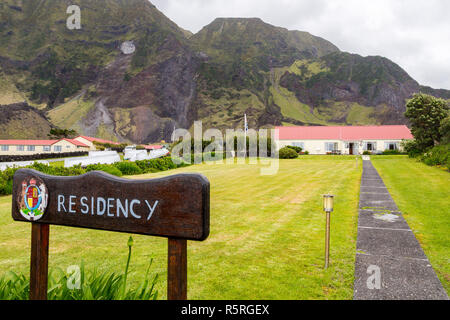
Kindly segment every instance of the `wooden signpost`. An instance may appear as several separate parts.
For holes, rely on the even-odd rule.
[[[91,172],[82,176],[66,177],[49,176],[30,169],[19,169],[14,176],[13,187],[12,216],[15,221],[32,222],[30,284],[30,300],[47,300],[48,255],[49,241],[49,225],[59,225],[164,237],[168,238],[168,300],[187,300],[187,240],[204,241],[209,235],[209,220],[210,184],[205,176],[198,174],[181,174],[159,179],[145,180],[132,180],[118,178],[102,172]]]

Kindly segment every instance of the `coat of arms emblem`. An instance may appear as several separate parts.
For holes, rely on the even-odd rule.
[[[25,179],[22,183],[21,196],[17,198],[18,203],[20,212],[23,217],[30,221],[36,221],[42,218],[45,212],[46,207],[48,202],[48,192],[44,182],[40,179],[33,177]]]

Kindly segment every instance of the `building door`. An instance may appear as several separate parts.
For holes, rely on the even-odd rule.
[[[350,155],[354,155],[354,143],[350,143],[349,146],[349,153]]]

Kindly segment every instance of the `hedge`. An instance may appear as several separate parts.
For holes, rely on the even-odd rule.
[[[426,165],[433,166],[439,166],[446,167],[450,172],[450,144],[445,144],[447,145],[440,145],[433,148],[420,157],[420,160],[424,162]]]
[[[32,165],[25,167],[28,168],[33,169],[49,175],[58,176],[75,176],[84,174],[91,171],[103,171],[116,176],[129,175],[136,175],[144,173],[150,173],[169,170],[186,166],[188,164],[176,165],[170,157],[163,158],[132,162],[121,162],[110,165],[90,165],[85,168],[78,166],[67,168],[55,166],[49,166],[36,162]],[[20,168],[9,168],[4,171],[0,171],[0,195],[8,195],[12,194],[12,183],[14,174]]]
[[[30,161],[48,159],[54,159],[72,157],[84,156],[88,156],[89,152],[71,152],[69,153],[47,153],[28,155],[1,155],[0,158],[0,162],[9,162],[26,161]]]

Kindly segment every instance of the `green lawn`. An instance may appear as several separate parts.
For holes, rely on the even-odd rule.
[[[442,169],[431,167],[403,156],[393,156],[391,157],[372,157],[372,162],[382,177],[390,192],[419,241],[446,290],[450,293],[450,210],[450,174]]]
[[[205,242],[188,242],[188,299],[352,299],[357,227],[357,212],[361,169],[361,162],[357,163],[353,157],[317,157],[311,156],[296,160],[281,160],[279,174],[272,176],[261,176],[257,165],[201,165],[134,178],[154,178],[182,172],[200,172],[207,176],[211,183],[211,235]],[[83,259],[87,268],[100,268],[121,271],[126,262],[128,234],[51,226],[50,242],[50,267],[57,266],[64,269],[73,264],[77,264]],[[11,197],[2,197],[0,201],[0,274],[8,270],[29,272],[30,237],[30,224],[13,222],[10,216]],[[135,236],[131,266],[131,284],[136,283],[144,274],[150,254],[155,256],[154,271],[159,272],[162,278],[158,286],[162,300],[166,297],[167,240],[153,237]],[[321,195],[330,192],[336,194],[336,209],[332,217],[331,252],[331,268],[323,270],[325,216],[323,212]]]

